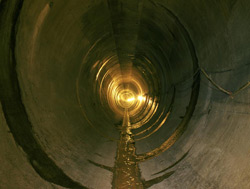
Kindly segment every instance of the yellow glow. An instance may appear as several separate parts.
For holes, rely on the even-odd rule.
[[[133,97],[126,100],[129,102],[131,102],[135,100],[135,98]]]
[[[137,97],[139,101],[145,101],[146,99],[146,97],[144,97],[140,95],[140,96]]]
[[[118,102],[120,106],[124,108],[128,108],[132,106],[135,102],[135,93],[134,95],[133,91],[127,90],[124,90],[120,91],[117,97],[118,97]]]

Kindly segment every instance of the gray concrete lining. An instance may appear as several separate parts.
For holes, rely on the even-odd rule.
[[[170,1],[158,0],[115,1],[89,0],[62,1],[0,0],[0,7],[0,141],[0,188],[90,188],[101,189],[112,188],[113,173],[88,161],[109,167],[114,167],[119,137],[118,125],[122,120],[122,116],[110,110],[105,91],[113,76],[120,72],[125,76],[134,66],[142,72],[143,85],[148,85],[148,95],[153,99],[159,100],[159,107],[152,120],[157,120],[164,108],[169,106],[174,85],[176,92],[172,110],[165,124],[156,132],[149,137],[135,143],[137,154],[148,152],[158,147],[173,134],[180,122],[184,119],[189,106],[192,90],[198,74],[200,74],[199,89],[194,111],[188,118],[186,130],[170,148],[159,155],[139,164],[142,182],[149,181],[167,173],[154,174],[174,164],[169,170],[173,174],[160,182],[154,181],[150,188],[190,189],[195,188],[246,189],[250,188],[250,91],[247,87],[232,98],[218,89],[196,68],[203,68],[218,85],[229,91],[235,91],[250,81],[250,32],[250,3],[246,0],[222,0],[218,1],[198,0],[187,1],[181,0]],[[100,84],[96,78],[96,74],[105,60],[112,57],[100,74],[100,78],[104,78],[102,96],[100,97],[97,89]],[[146,115],[138,113],[130,118],[132,122]],[[119,69],[113,69],[112,65],[119,65]],[[105,78],[105,73],[111,73],[111,76]],[[150,126],[151,121],[141,128]],[[197,57],[197,67],[194,63]],[[141,79],[136,74],[135,79]]]

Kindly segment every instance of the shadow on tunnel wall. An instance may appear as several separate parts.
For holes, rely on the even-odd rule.
[[[250,141],[248,135],[250,130],[249,63],[249,13],[250,3],[245,0],[198,1],[166,1],[162,0],[152,1],[147,0],[127,1],[103,0],[89,1],[62,1],[0,0],[0,67],[0,100],[1,104],[0,159],[3,164],[0,170],[0,188],[150,188],[250,188]]]

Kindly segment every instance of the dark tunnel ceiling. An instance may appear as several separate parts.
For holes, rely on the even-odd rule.
[[[246,0],[201,1],[197,0],[187,1],[140,0],[130,1],[117,0],[73,1],[62,1],[0,0],[0,53],[1,61],[0,78],[1,124],[0,135],[1,152],[0,159],[3,164],[0,170],[0,188],[150,188],[250,188],[250,142],[249,137],[250,109],[249,84],[250,86],[249,51],[250,38],[249,29],[250,3]]]

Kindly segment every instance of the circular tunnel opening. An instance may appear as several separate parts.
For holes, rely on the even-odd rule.
[[[39,183],[46,188],[167,188],[182,188],[189,183],[188,187],[208,188],[213,187],[218,188],[240,186],[247,187],[248,183],[244,180],[245,176],[226,184],[225,180],[233,175],[228,174],[219,180],[213,171],[225,166],[224,162],[236,162],[229,157],[234,157],[240,152],[247,154],[247,148],[236,150],[246,139],[236,144],[231,144],[246,130],[249,98],[249,68],[246,42],[237,36],[235,28],[240,17],[243,24],[247,14],[242,3],[231,4],[225,1],[216,4],[216,10],[210,2],[186,2],[144,1],[89,1],[83,2],[79,0],[70,2],[46,1],[33,2],[29,0],[11,2],[2,0],[0,10],[3,39],[1,43],[3,62],[1,66],[2,73],[0,77],[2,92],[0,92],[3,118],[1,120],[12,135],[7,141],[13,139],[27,159],[23,173],[18,178],[35,178],[31,183],[26,183],[27,189]],[[240,121],[238,135],[233,125]],[[3,187],[12,187],[11,183],[5,181]],[[27,170],[33,170],[34,176],[27,175]],[[245,173],[241,163],[239,170]],[[242,51],[236,51],[237,44]],[[230,52],[232,58],[226,58]],[[241,160],[247,161],[244,155]],[[236,80],[231,78],[236,74]],[[18,150],[12,156],[17,156]],[[15,185],[20,186],[19,180]],[[224,128],[229,124],[229,129]]]

